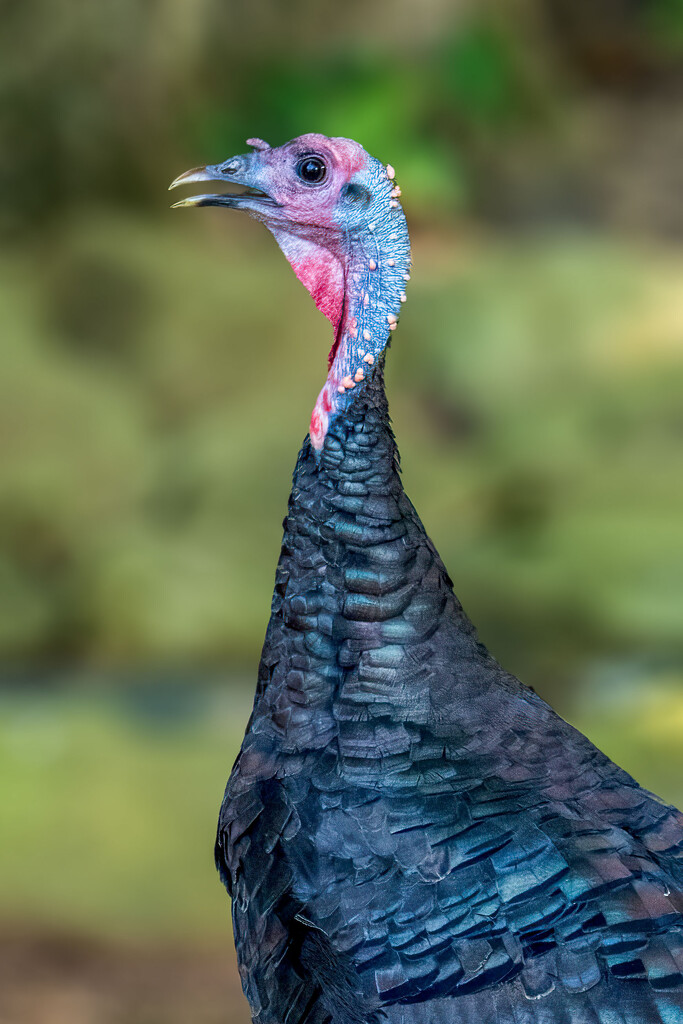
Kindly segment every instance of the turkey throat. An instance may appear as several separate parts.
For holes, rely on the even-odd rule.
[[[351,234],[340,224],[339,231],[321,233],[316,237],[295,237],[277,239],[300,281],[306,286],[318,307],[333,325],[335,337],[328,359],[328,373],[311,415],[310,438],[313,449],[318,453],[322,451],[328,430],[335,417],[347,410],[363,390],[372,368],[380,358],[398,321],[406,296],[405,291],[410,275],[410,243],[404,212],[395,198],[395,185],[388,179],[385,187],[378,190],[368,211],[368,220]]]

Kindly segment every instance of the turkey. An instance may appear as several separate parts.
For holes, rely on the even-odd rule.
[[[244,210],[269,228],[297,275],[335,329],[328,369],[296,465],[252,714],[222,802],[215,851],[218,870],[230,895],[240,975],[255,1023],[262,1024],[678,1024],[683,1021],[683,815],[644,789],[500,665],[480,642],[452,589],[451,580],[402,486],[383,382],[385,350],[398,321],[410,275],[410,244],[394,171],[351,140],[308,133],[276,149],[255,138],[248,154],[182,174],[172,185],[212,181],[246,186],[246,190],[186,197],[177,206],[222,206]]]

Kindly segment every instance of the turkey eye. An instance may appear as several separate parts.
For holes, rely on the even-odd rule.
[[[307,183],[313,184],[317,184],[323,181],[326,175],[326,166],[323,160],[315,156],[308,156],[301,160],[297,165],[297,173],[300,178]]]

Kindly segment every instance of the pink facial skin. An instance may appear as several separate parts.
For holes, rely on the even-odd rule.
[[[269,194],[281,205],[269,215],[267,223],[298,278],[311,294],[317,307],[331,322],[335,335],[328,361],[331,370],[344,328],[343,317],[348,304],[349,249],[346,234],[335,216],[340,193],[355,175],[366,167],[368,159],[366,152],[355,142],[341,138],[330,139],[317,133],[300,137],[283,147],[260,154],[261,160],[269,172]],[[330,394],[336,391],[336,382],[329,377],[319,396],[311,416],[310,433],[312,444],[319,450],[322,446],[333,406]],[[319,154],[325,158],[328,170],[325,180],[320,185],[310,188],[302,188],[301,182],[292,177],[292,166],[307,153]]]
[[[337,335],[343,311],[346,284],[345,265],[341,257],[327,248],[312,241],[271,228],[276,238],[292,267],[297,277],[310,293],[317,307],[331,322]]]
[[[268,173],[268,192],[279,205],[268,217],[268,224],[298,278],[310,292],[318,308],[331,321],[337,337],[343,310],[346,281],[347,248],[345,236],[334,216],[341,189],[367,164],[367,154],[356,142],[341,138],[332,139],[313,133],[298,138],[284,146],[260,153],[260,161]],[[329,167],[325,180],[314,187],[304,188],[291,171],[297,160],[309,153],[321,154]]]
[[[365,168],[369,157],[360,145],[349,139],[328,137],[313,133],[299,137],[280,147],[259,153],[259,163],[263,169],[263,175],[267,180],[269,194],[281,207],[282,218],[290,225],[298,224],[323,229],[339,229],[333,216],[342,187],[349,182],[354,175]],[[292,170],[298,159],[312,153],[318,154],[325,158],[328,168],[324,181],[313,187],[305,188]]]
[[[329,354],[329,371],[310,418],[310,438],[314,449],[321,452],[331,419],[357,394],[385,346],[391,330],[396,327],[410,264],[410,248],[405,219],[397,201],[401,191],[395,186],[393,168],[385,167],[350,140],[308,134],[277,149],[258,152],[259,178],[257,184],[279,204],[265,209],[262,216],[296,273],[334,329],[334,341]],[[323,180],[311,187],[296,172],[307,155],[322,158],[328,170]]]

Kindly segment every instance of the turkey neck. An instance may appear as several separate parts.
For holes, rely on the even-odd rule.
[[[441,564],[403,490],[399,474],[397,448],[390,428],[381,357],[362,387],[331,424],[321,454],[306,439],[297,462],[278,567],[270,622],[262,656],[254,720],[261,732],[276,733],[279,750],[295,754],[337,745],[343,755],[345,742],[358,744],[362,721],[382,719],[387,743],[406,742],[405,723],[424,724],[429,716],[428,678],[419,667],[448,600],[454,600]],[[369,744],[381,758],[388,750]],[[409,685],[402,680],[409,667]]]
[[[408,728],[418,729],[428,721],[431,711],[427,654],[431,639],[443,623],[443,612],[449,602],[459,610],[444,569],[402,487],[384,387],[384,353],[401,308],[410,263],[410,248],[403,212],[395,201],[370,230],[348,238],[344,300],[339,315],[327,379],[314,409],[310,434],[300,451],[289,502],[268,630],[262,656],[252,729],[273,736],[280,752],[296,755],[307,751],[336,749],[344,761],[359,756],[381,759],[410,745]],[[381,723],[379,741],[374,726],[361,723]]]

